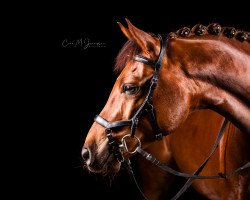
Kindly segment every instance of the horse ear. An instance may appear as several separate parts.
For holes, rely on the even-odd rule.
[[[132,36],[129,30],[123,26],[120,22],[117,22],[120,28],[123,33],[127,38],[129,41],[132,37]]]
[[[132,36],[143,51],[150,51],[154,43],[155,44],[157,40],[154,37],[147,33],[134,26],[126,17],[125,21],[126,19],[128,26],[130,32]]]

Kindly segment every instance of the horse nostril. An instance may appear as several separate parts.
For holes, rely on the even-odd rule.
[[[89,152],[88,148],[83,148],[82,153],[82,157],[84,161],[87,161],[88,160],[90,156],[89,157]]]

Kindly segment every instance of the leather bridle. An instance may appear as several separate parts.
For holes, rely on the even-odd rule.
[[[171,200],[175,200],[179,198],[188,188],[192,183],[193,179],[208,179],[227,178],[239,172],[240,171],[250,167],[250,162],[248,162],[244,165],[227,174],[220,173],[214,176],[200,176],[198,175],[203,169],[207,163],[214,153],[225,131],[228,121],[229,120],[225,119],[218,134],[215,142],[208,157],[199,167],[193,174],[190,174],[179,172],[171,168],[167,165],[162,163],[153,156],[142,149],[140,141],[135,135],[135,134],[139,120],[144,113],[148,113],[150,118],[151,124],[155,133],[155,140],[161,140],[163,136],[157,123],[156,117],[152,103],[153,96],[158,80],[159,72],[161,68],[163,59],[166,51],[167,46],[168,36],[162,35],[158,35],[160,42],[161,47],[160,52],[158,58],[155,62],[147,58],[137,54],[134,58],[135,61],[141,62],[154,68],[154,72],[152,77],[147,95],[144,101],[132,118],[128,120],[123,120],[111,122],[108,121],[99,115],[97,115],[94,119],[97,123],[104,127],[106,132],[109,143],[110,152],[112,152],[117,160],[124,163],[143,197],[147,199],[142,191],[139,186],[136,180],[132,169],[131,164],[129,159],[124,160],[124,159],[120,150],[121,148],[125,149],[129,153],[138,153],[153,164],[166,171],[177,176],[188,178],[188,179],[184,185],[179,191]],[[131,127],[131,133],[123,137],[120,144],[113,138],[112,134],[112,130],[120,127],[124,127],[126,126]],[[128,150],[125,139],[125,138],[129,137],[134,138],[138,141],[138,147],[132,152]]]
[[[161,140],[163,136],[157,123],[155,114],[154,109],[152,103],[153,94],[158,81],[159,72],[161,68],[162,64],[162,61],[166,51],[167,37],[159,35],[160,43],[161,47],[160,52],[158,58],[156,62],[154,62],[150,60],[149,59],[139,55],[136,55],[134,58],[135,61],[141,62],[150,66],[154,68],[154,72],[152,77],[147,95],[144,101],[132,118],[128,120],[122,120],[113,122],[109,122],[99,115],[96,116],[94,120],[96,122],[104,127],[109,141],[110,152],[111,151],[119,162],[124,160],[122,154],[121,156],[120,148],[121,146],[116,142],[112,136],[112,130],[119,127],[130,126],[131,128],[131,132],[129,136],[133,138],[135,137],[135,134],[139,120],[144,113],[148,113],[150,118],[151,123],[156,133],[155,138],[157,140]],[[126,148],[126,142],[122,142],[125,144],[121,145]],[[124,139],[129,135],[125,135],[127,136],[124,136],[122,141],[124,141]]]

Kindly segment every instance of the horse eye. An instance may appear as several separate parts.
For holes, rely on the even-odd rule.
[[[125,84],[127,85],[123,85],[122,89],[123,93],[128,94],[126,95],[131,95],[135,94],[139,91],[140,87],[130,84]]]

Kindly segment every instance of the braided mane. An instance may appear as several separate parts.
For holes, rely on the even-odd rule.
[[[224,35],[229,38],[235,38],[240,41],[243,42],[245,41],[250,43],[250,32],[242,31],[243,30],[238,30],[233,27],[222,27],[220,24],[216,23],[212,23],[207,26],[205,26],[201,24],[197,24],[191,28],[187,27],[183,27],[175,32],[170,33],[170,37],[188,37],[194,35],[200,36],[203,35],[210,35],[208,34],[215,35]]]

